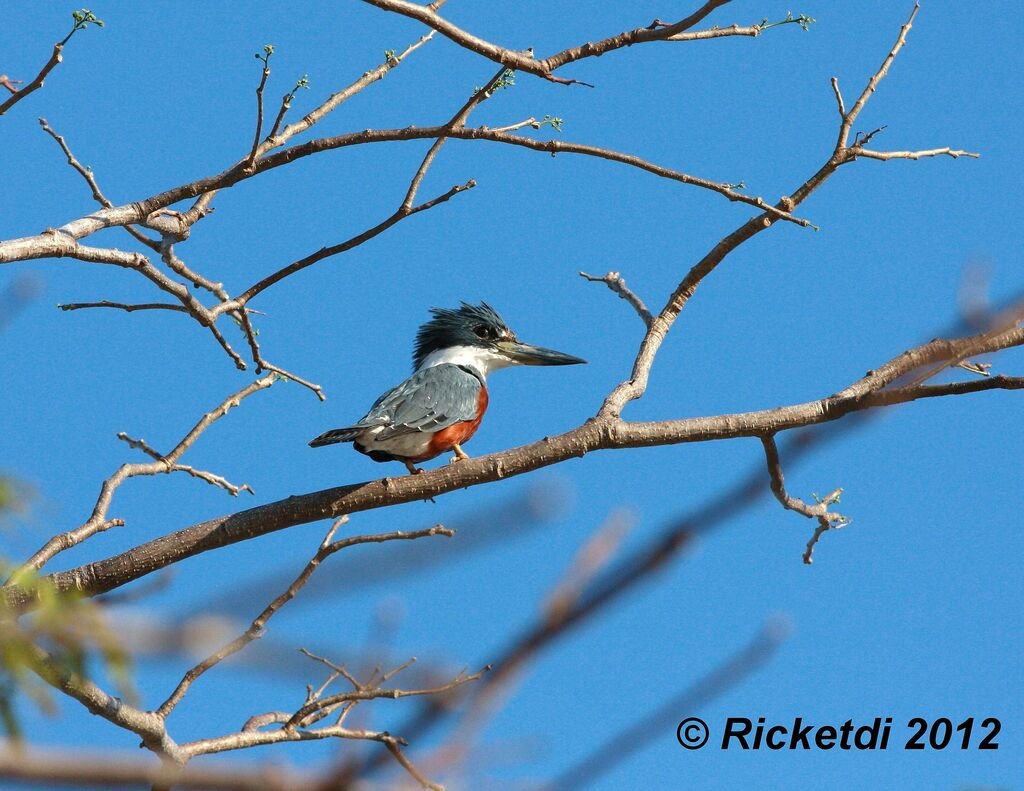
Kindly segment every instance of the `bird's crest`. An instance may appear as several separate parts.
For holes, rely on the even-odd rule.
[[[419,328],[416,338],[413,357],[413,367],[417,370],[428,355],[437,350],[457,346],[486,346],[489,342],[512,334],[500,315],[489,305],[485,302],[475,305],[463,302],[459,308],[431,308],[433,318]]]

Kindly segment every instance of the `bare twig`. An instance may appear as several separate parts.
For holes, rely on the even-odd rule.
[[[610,290],[617,294],[631,305],[648,329],[653,321],[653,316],[639,296],[629,289],[620,273],[613,271],[599,277],[590,275],[580,270],[579,275],[589,281],[594,282],[604,282]]]
[[[956,366],[962,369],[978,375],[987,377],[991,375],[989,371],[993,364],[966,360],[964,360],[957,363]]]
[[[918,384],[892,388],[873,394],[869,397],[872,406],[889,406],[926,398],[943,397],[996,390],[1017,390],[1024,389],[1024,377],[1016,377],[997,375],[986,379],[933,385],[922,385]]]
[[[869,78],[868,82],[854,104],[844,116],[840,128],[837,149],[845,149],[848,143],[849,135],[853,124],[881,81],[887,76],[889,69],[906,42],[907,36],[912,26],[920,7],[916,1],[914,7],[909,17],[899,31],[896,41],[886,56],[878,70]]]
[[[761,198],[741,193],[732,185],[684,173],[646,161],[639,157],[600,147],[560,140],[538,140],[531,137],[510,134],[486,127],[450,127],[443,125],[430,127],[409,127],[401,129],[368,130],[309,141],[266,156],[257,163],[256,172],[262,172],[288,163],[298,158],[333,149],[372,143],[445,137],[455,139],[484,141],[516,146],[554,155],[568,153],[604,159],[640,169],[658,176],[718,193],[733,202],[745,203],[769,214],[773,217],[807,227],[815,227],[809,220],[795,217],[788,211]]]
[[[55,140],[65,155],[69,165],[79,173],[90,187],[94,200],[106,208],[111,208],[115,205],[106,197],[100,188],[91,169],[82,165],[73,154],[64,137],[56,133],[49,125],[45,118],[40,117],[39,122],[43,130]],[[147,236],[132,225],[124,225],[125,230],[142,243],[154,250],[159,250],[159,244]]]
[[[252,152],[227,171],[251,171],[256,160],[270,151],[283,145],[294,136],[307,130],[347,100],[375,82],[380,80],[401,63],[412,53],[433,37],[433,31],[409,46],[401,53],[388,58],[376,68],[364,73],[360,78],[342,90],[335,93],[315,109],[308,113],[300,120],[280,130],[281,125],[295,95],[294,90],[284,95],[279,111],[268,135]],[[214,185],[203,190],[199,198],[186,214],[188,221],[193,222],[206,213],[212,200],[220,186]]]
[[[282,268],[251,286],[244,292],[233,299],[216,306],[211,312],[215,314],[238,310],[258,294],[283,279],[324,259],[350,250],[374,238],[402,220],[447,201],[452,197],[476,186],[476,181],[470,180],[464,184],[455,186],[431,200],[410,209],[400,208],[381,223],[341,243],[323,248]]]
[[[80,527],[54,536],[39,550],[8,580],[9,584],[27,571],[37,571],[57,554],[80,543],[95,534],[116,525],[106,518],[114,493],[125,480],[142,475],[152,475],[180,470],[224,488],[233,494],[249,487],[235,487],[218,476],[178,464],[178,460],[195,442],[206,429],[249,395],[272,385],[275,377],[271,374],[255,381],[230,396],[212,411],[207,413],[177,445],[171,452],[164,456],[157,453],[142,440],[135,440],[122,433],[117,435],[132,447],[141,449],[155,459],[152,463],[142,464],[124,464],[109,478],[104,482],[90,518]]]
[[[744,36],[756,36],[770,25],[762,25],[743,28],[736,25],[694,33],[685,33],[719,7],[726,4],[730,0],[709,0],[695,13],[675,23],[636,28],[604,39],[569,48],[543,59],[534,59],[532,50],[520,51],[499,46],[478,37],[458,27],[442,17],[429,5],[422,5],[406,0],[364,0],[378,8],[413,18],[427,25],[459,45],[509,68],[530,73],[556,83],[589,85],[579,81],[555,76],[553,72],[564,65],[588,57],[599,56],[611,51],[641,43],[660,41],[691,41],[737,35]]]
[[[428,791],[445,791],[444,787],[428,780],[411,762],[401,750],[395,741],[386,741],[385,746],[392,755],[398,762],[421,786]]]
[[[54,45],[51,57],[36,76],[25,87],[15,91],[11,91],[11,82],[20,84],[21,80],[13,81],[5,76],[3,82],[5,86],[12,94],[6,101],[0,104],[0,117],[16,104],[38,89],[42,87],[47,76],[63,59],[62,53],[64,47],[78,30],[85,29],[90,23],[102,27],[104,23],[88,11],[84,10],[73,12],[74,26],[64,39]]]
[[[56,306],[63,311],[70,311],[93,308],[105,308],[118,309],[128,312],[147,310],[168,310],[178,312],[189,313],[185,306],[166,303],[150,303],[128,304],[103,300],[98,302],[82,303],[61,303]]]
[[[334,523],[321,543],[317,551],[293,582],[254,619],[246,631],[213,653],[186,673],[173,692],[155,712],[161,717],[166,718],[181,700],[195,681],[208,670],[261,636],[266,624],[273,615],[296,596],[324,559],[342,549],[363,543],[379,543],[394,540],[411,540],[438,535],[453,536],[455,532],[440,525],[423,530],[406,532],[398,531],[381,534],[357,536],[333,541],[336,530],[348,520],[344,517]]]
[[[270,75],[269,60],[273,53],[273,45],[266,45],[262,57],[258,52],[255,57],[263,63],[260,81],[256,89],[257,109],[257,119],[253,142],[247,160],[251,164],[256,158],[262,135],[264,112],[264,104],[263,95],[267,80]]]
[[[286,713],[272,712],[250,718],[239,732],[213,738],[200,740],[181,745],[180,753],[188,757],[283,742],[335,738],[376,741],[384,745],[392,756],[423,788],[443,791],[442,787],[431,782],[412,763],[400,748],[406,741],[387,732],[347,728],[340,723],[316,728],[309,727],[303,723],[319,721],[321,712],[336,709],[346,701],[341,720],[356,702],[385,698],[394,699],[413,696],[434,696],[446,693],[480,678],[487,668],[471,675],[459,674],[455,679],[441,686],[425,689],[408,690],[360,684],[340,667],[322,658],[310,655],[334,668],[330,680],[344,673],[356,688],[351,692],[322,698],[321,694],[327,683],[315,692],[310,688],[306,703],[285,721]],[[281,724],[280,729],[260,730],[270,724]],[[410,663],[406,664],[384,675],[389,678]]]
[[[843,97],[839,85],[837,77],[833,76],[830,81],[837,103],[839,115],[841,120],[845,120],[846,113],[846,109]]]
[[[630,378],[616,387],[604,401],[598,415],[599,421],[618,418],[626,404],[641,397],[646,389],[650,371],[661,344],[677,318],[699,286],[734,249],[773,224],[773,218],[766,213],[749,220],[722,240],[688,271],[658,315],[651,322],[635,358]],[[860,150],[855,142],[853,146],[848,145],[851,127],[906,42],[906,37],[919,8],[916,4],[907,22],[902,26],[895,42],[879,69],[870,77],[865,88],[852,108],[842,116],[836,144],[832,155],[818,170],[789,196],[785,196],[776,204],[776,208],[790,212],[814,192],[843,165],[855,160]]]
[[[492,95],[496,85],[506,77],[507,71],[503,66],[488,82],[483,88],[476,90],[470,98],[456,113],[445,126],[449,131],[464,127],[469,116],[476,107]],[[446,134],[437,138],[428,151],[414,175],[401,206],[405,211],[410,211],[414,204],[418,190],[428,170],[447,139]]]
[[[922,158],[946,155],[955,159],[964,156],[972,158],[980,158],[979,153],[962,150],[955,150],[948,147],[916,151],[877,151],[866,149],[860,145],[856,147],[856,156],[886,161],[894,159],[905,159],[916,160]]]
[[[16,80],[11,78],[5,74],[0,74],[0,85],[7,90],[11,94],[17,93],[19,89],[14,86],[19,84],[23,84],[24,80]]]
[[[322,403],[327,398],[320,385],[309,381],[267,361],[262,355],[261,349],[257,339],[257,333],[250,320],[249,313],[254,312],[247,308],[244,307],[231,311],[231,315],[237,319],[250,348],[252,359],[258,373],[263,370],[271,371],[282,377],[295,382],[311,390]]]
[[[369,687],[363,685],[358,689],[327,696],[306,704],[294,713],[286,726],[299,726],[309,716],[342,702],[374,700],[383,698],[392,699],[434,696],[453,691],[459,687],[480,679],[491,669],[489,665],[476,672],[468,675],[461,673],[451,681],[435,687],[415,689]]]
[[[844,489],[838,488],[821,498],[816,498],[816,505],[811,505],[800,499],[791,496],[785,489],[783,472],[776,443],[773,435],[766,435],[761,438],[764,449],[771,485],[771,489],[777,500],[787,509],[818,521],[818,526],[806,547],[803,557],[804,563],[810,565],[813,561],[813,550],[821,536],[829,530],[844,527],[850,524],[850,520],[839,513],[829,511],[829,506],[839,502]]]

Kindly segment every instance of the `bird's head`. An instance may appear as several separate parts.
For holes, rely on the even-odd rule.
[[[436,308],[431,309],[433,318],[421,326],[417,334],[414,353],[414,367],[418,369],[444,362],[457,362],[463,359],[485,375],[491,371],[512,365],[566,365],[586,363],[583,359],[556,351],[520,342],[496,311],[484,301],[475,306],[464,302],[456,309]]]

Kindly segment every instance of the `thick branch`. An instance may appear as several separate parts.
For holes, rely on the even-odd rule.
[[[99,716],[117,726],[135,733],[141,737],[145,746],[157,754],[175,763],[180,763],[183,757],[180,748],[167,734],[162,719],[151,712],[141,711],[110,695],[93,682],[57,663],[44,650],[35,647],[29,659],[33,670],[46,682],[83,705],[93,714]]]
[[[174,789],[194,789],[226,791],[300,791],[311,787],[314,778],[291,775],[271,766],[253,768],[249,765],[183,768],[165,765],[142,759],[135,754],[104,752],[70,752],[66,749],[42,749],[33,746],[28,749],[10,749],[0,752],[0,777],[36,784],[80,787],[87,786],[103,789],[123,788],[137,789],[141,786],[160,786],[172,784]]]
[[[888,405],[893,397],[882,389],[911,372],[942,360],[954,359],[968,348],[976,355],[1024,344],[1024,328],[1015,328],[996,335],[988,333],[949,340],[940,338],[901,354],[839,392],[819,400],[753,412],[652,422],[629,422],[613,418],[592,419],[578,428],[522,447],[464,461],[419,475],[347,485],[298,496],[204,522],[148,542],[112,558],[51,575],[48,579],[59,591],[75,590],[89,596],[104,593],[190,556],[299,524],[434,497],[459,489],[519,475],[597,450],[644,447],[760,436],[832,421],[854,412]],[[1021,379],[996,377],[968,382],[946,394],[953,395],[996,389],[1021,389]],[[916,385],[897,391],[899,403],[940,394],[933,389],[944,385]],[[11,606],[30,606],[29,595],[15,586],[7,586],[4,591]]]

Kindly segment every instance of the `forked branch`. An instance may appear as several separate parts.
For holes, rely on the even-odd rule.
[[[807,545],[803,557],[804,563],[810,565],[813,560],[813,550],[818,541],[826,531],[847,526],[851,522],[848,518],[838,513],[829,511],[830,506],[840,501],[844,489],[838,488],[821,498],[815,497],[816,503],[812,505],[789,494],[785,488],[783,471],[774,435],[769,434],[761,437],[770,479],[771,489],[776,498],[785,508],[817,521],[818,525]]]
[[[161,455],[142,440],[133,439],[122,432],[117,436],[130,446],[141,450],[155,460],[150,463],[125,463],[104,482],[90,518],[78,528],[55,535],[27,561],[25,565],[11,577],[7,584],[16,584],[21,574],[37,571],[56,555],[111,527],[123,525],[123,520],[108,520],[107,515],[116,491],[121,484],[133,477],[182,471],[225,489],[235,496],[243,489],[251,490],[248,486],[236,487],[219,476],[178,463],[179,459],[196,441],[203,432],[249,395],[272,385],[276,376],[272,374],[255,381],[230,396],[216,408],[205,414],[169,454]]]

